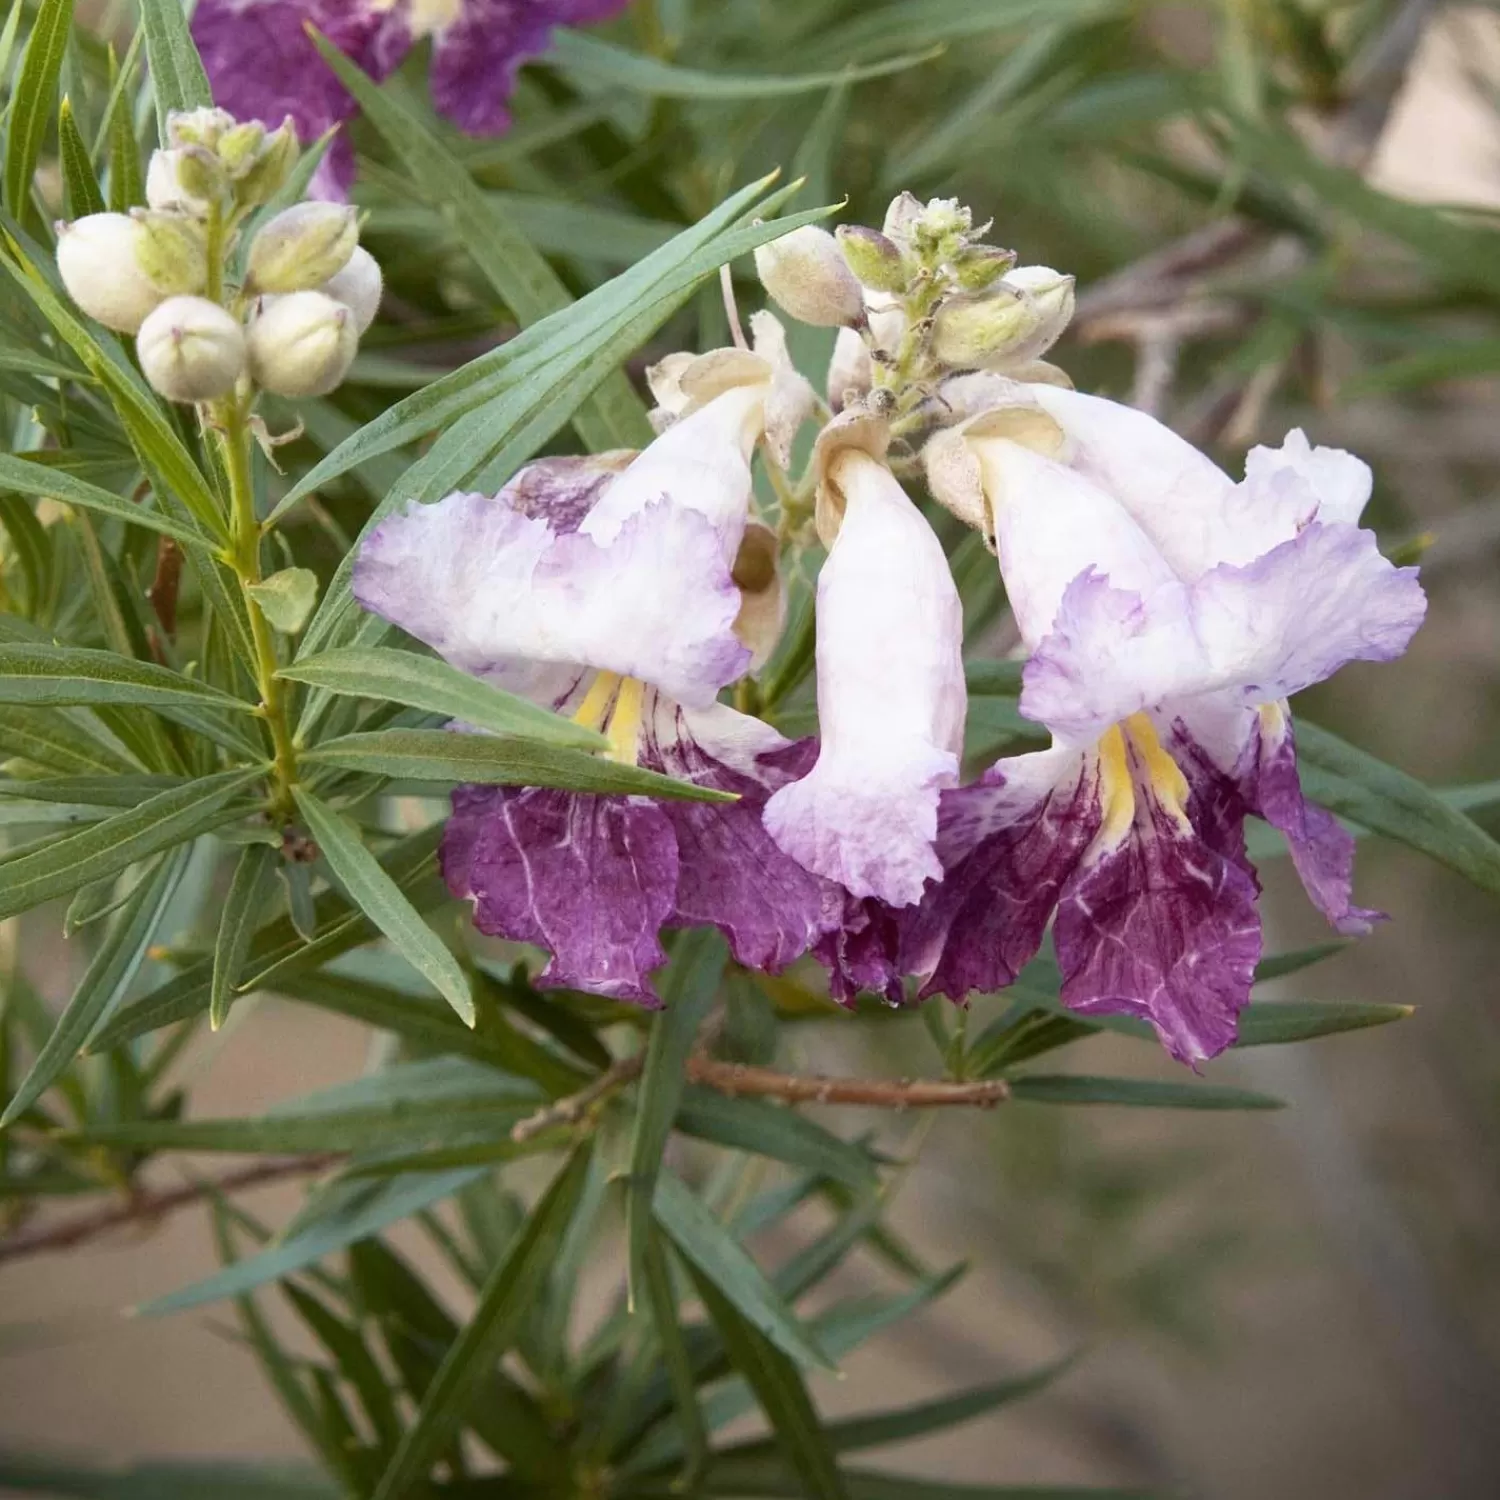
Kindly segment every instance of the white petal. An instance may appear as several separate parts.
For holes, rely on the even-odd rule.
[[[897,481],[882,464],[856,448],[837,455],[830,470],[846,504],[842,524],[819,579],[817,603],[817,674],[821,745],[818,763],[806,778],[776,793],[766,808],[766,826],[779,845],[808,869],[841,883],[857,897],[875,896],[895,906],[916,903],[927,879],[942,875],[933,847],[940,789],[956,782],[966,700],[962,662],[962,609],[941,545]]]
[[[680,420],[655,439],[606,490],[579,530],[607,546],[618,534],[625,521],[654,502],[667,498],[674,507],[695,511],[706,517],[721,539],[726,560],[732,563],[746,524],[751,496],[750,456],[761,431],[766,387],[759,384],[733,386]]]
[[[1127,406],[1075,391],[1039,384],[1028,387],[1028,395],[1060,421],[1073,445],[1072,466],[1116,497],[1182,578],[1191,580],[1224,559],[1227,548],[1228,510],[1235,485],[1211,460],[1155,418]]]
[[[1342,449],[1311,446],[1301,429],[1291,430],[1280,448],[1256,446],[1247,453],[1244,489],[1251,490],[1274,483],[1284,475],[1297,475],[1308,485],[1314,501],[1314,518],[1327,523],[1357,523],[1371,495],[1372,475],[1367,463]],[[1277,541],[1286,540],[1287,536],[1278,536]]]
[[[1145,532],[1111,494],[1080,473],[1005,438],[978,438],[969,440],[980,462],[985,492],[993,515],[1001,572],[1024,642],[1034,648],[1051,629],[1068,585],[1091,569],[1107,578],[1112,588],[1150,595],[1173,578],[1171,569]]]

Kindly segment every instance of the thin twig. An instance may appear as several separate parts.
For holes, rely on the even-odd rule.
[[[517,1144],[524,1143],[552,1128],[577,1124],[597,1105],[640,1075],[644,1064],[644,1056],[638,1055],[617,1061],[578,1092],[559,1099],[517,1123],[510,1132],[510,1139]]]
[[[746,351],[749,347],[741,322],[730,267],[726,265],[720,268],[720,281],[725,311],[735,347]]]
[[[127,1200],[53,1224],[25,1230],[0,1239],[0,1263],[44,1252],[73,1248],[114,1230],[132,1224],[146,1224],[204,1199],[292,1177],[319,1173],[340,1160],[343,1153],[323,1153],[263,1160],[210,1179],[196,1181],[168,1190],[136,1192]]]
[[[971,1081],[854,1078],[788,1074],[769,1069],[694,1056],[689,1059],[686,1070],[689,1079],[732,1097],[738,1095],[774,1098],[790,1103],[864,1106],[894,1109],[948,1107],[960,1106],[989,1108],[1008,1099],[1011,1090],[1003,1079]]]

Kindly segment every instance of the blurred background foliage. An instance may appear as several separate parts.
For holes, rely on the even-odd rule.
[[[1500,434],[1492,375],[1500,371],[1500,19],[1489,7],[1341,0],[639,0],[607,29],[572,35],[522,74],[509,135],[469,141],[429,109],[421,50],[379,91],[394,113],[354,121],[366,241],[386,269],[389,296],[346,387],[270,418],[306,430],[265,475],[267,504],[367,420],[506,339],[535,314],[507,304],[474,226],[488,213],[539,249],[574,297],[602,285],[773,167],[807,180],[789,210],[847,199],[839,218],[876,224],[896,190],[960,197],[1022,256],[1078,275],[1079,317],[1055,356],[1081,387],[1149,407],[1237,472],[1246,448],[1297,426],[1370,459],[1386,550],[1424,563],[1433,611],[1409,658],[1377,674],[1356,667],[1308,697],[1310,718],[1435,785],[1493,829]],[[1404,1024],[1310,1046],[1243,1049],[1214,1069],[1210,1085],[1288,1101],[1281,1115],[1016,1106],[960,1119],[815,1114],[844,1139],[784,1143],[785,1168],[733,1151],[747,1126],[697,1094],[668,1155],[836,1355],[869,1337],[842,1384],[812,1382],[823,1410],[866,1412],[990,1382],[980,1420],[922,1443],[920,1423],[889,1427],[891,1467],[956,1483],[1073,1483],[1236,1497],[1493,1496],[1500,1481],[1494,1423],[1500,1332],[1494,897],[1404,847],[1364,842],[1360,891],[1397,918],[1366,944],[1261,993],[1418,1008]],[[295,1124],[317,1110],[350,1111],[347,1140],[310,1133],[320,1151],[364,1144],[382,1067],[409,1067],[399,1110],[530,1110],[467,1070],[479,1062],[587,1073],[616,1014],[583,1002],[539,1004],[495,949],[473,975],[493,1029],[470,1052],[402,963],[366,948],[327,974],[297,974],[237,1006],[217,1037],[190,1022],[62,1073],[50,1102],[82,1128],[82,1147],[32,1158],[0,1138],[9,1233],[40,1235],[112,1186],[126,1230],[72,1252],[0,1265],[0,1436],[11,1453],[46,1447],[136,1462],[314,1453],[340,1491],[368,1495],[489,1267],[527,1248],[521,1207],[543,1180],[522,1163],[497,1176],[457,1155],[403,1177],[333,1176],[310,1197],[271,1182],[130,1239],[133,1195],[170,1193],[220,1168],[152,1149],[300,1151]],[[582,1232],[543,1244],[565,1269],[515,1322],[527,1374],[495,1372],[470,1436],[549,1494],[559,1430],[635,1456],[642,1495],[673,1472],[672,1351],[621,1337],[619,1231],[601,1163],[598,1158],[566,1182],[602,1235],[569,1343],[568,1267],[583,1264]],[[983,1044],[1006,1069],[1072,1039],[1045,1009],[982,1001],[966,1025],[939,1007],[859,1025],[827,1012],[800,969],[784,985],[730,987],[717,1050],[743,1062],[936,1075]],[[156,541],[136,527],[106,533],[6,494],[1,608],[58,638],[148,654]],[[9,284],[0,289],[0,382],[13,447],[123,495],[140,470],[120,425]],[[58,81],[111,196],[155,131],[131,5],[79,5]],[[110,883],[73,899],[67,949],[53,908],[0,925],[8,977],[0,1045],[9,1089],[41,1046],[108,914],[137,891]],[[420,444],[370,458],[288,513],[277,544],[325,581]],[[15,1459],[0,1489],[80,1496],[323,1495],[319,1480],[169,1467],[103,1476]],[[169,871],[156,943],[132,972],[133,996],[154,994],[211,948],[229,866],[202,845]],[[104,1333],[113,1307],[178,1291],[265,1244],[278,1228],[259,1299]],[[824,1493],[816,1474],[774,1479],[746,1398],[710,1348],[706,1410],[739,1419],[726,1494]],[[805,581],[768,684],[787,733],[810,726]],[[978,657],[1010,646],[992,563],[951,535]],[[81,212],[49,105],[35,194],[7,201],[36,236],[48,215]],[[632,375],[668,349],[715,347],[727,332],[712,282],[630,358]],[[1301,954],[1327,938],[1267,859],[1267,952]],[[1130,1038],[1090,1039],[1087,1073],[1183,1082]],[[1004,692],[974,699],[971,750],[1026,742]],[[763,1351],[705,1287],[676,1278],[747,1363]],[[16,0],[0,42],[10,75],[43,6]],[[402,120],[441,144],[483,196],[458,196]],[[448,1439],[453,1493],[502,1495]],[[800,329],[795,353],[818,384],[831,339]],[[861,1481],[850,1493],[939,1498],[941,1486]],[[1080,1361],[1028,1402],[1029,1376],[1082,1349]],[[431,799],[399,805],[415,860]],[[858,1219],[878,1168],[886,1228]],[[9,710],[7,754],[44,727]],[[422,1021],[423,1037],[378,1029],[394,1007]],[[258,1119],[270,1100],[296,1100],[282,1129]],[[412,1149],[409,1114],[382,1143]],[[314,1257],[357,1240],[348,1263]],[[742,258],[741,302],[760,297]],[[256,1359],[287,1415],[255,1384]]]

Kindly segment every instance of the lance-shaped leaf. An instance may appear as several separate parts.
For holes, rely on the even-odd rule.
[[[834,1368],[831,1360],[749,1255],[727,1229],[676,1175],[663,1169],[657,1184],[653,1205],[656,1220],[685,1259],[717,1288],[761,1334],[798,1363],[811,1367]]]
[[[1492,894],[1500,895],[1500,843],[1423,783],[1305,720],[1298,720],[1296,732],[1298,754],[1304,789],[1314,800],[1374,832],[1406,844],[1432,857]]]
[[[326,741],[305,753],[301,760],[310,765],[327,765],[391,778],[445,782],[554,787],[601,794],[642,795],[704,801],[734,801],[734,795],[565,747],[540,744],[534,740],[459,733],[445,730],[391,729],[350,734]]]
[[[342,694],[402,704],[440,714],[498,735],[523,737],[587,751],[607,748],[607,739],[597,733],[457,669],[441,659],[398,650],[354,647],[334,650],[303,659],[279,672],[280,676]]]
[[[86,146],[80,134],[69,97],[64,96],[60,106],[58,123],[60,156],[63,174],[68,215],[74,219],[105,211],[106,207]]]
[[[10,102],[5,161],[5,203],[11,213],[22,219],[29,205],[32,181],[40,152],[54,110],[57,82],[66,52],[73,15],[73,0],[43,0],[30,33]]]
[[[242,815],[230,799],[264,774],[260,767],[218,773],[155,796],[139,806],[17,856],[0,859],[0,917],[9,916],[123,870],[127,865],[184,842]]]
[[[244,849],[236,866],[226,898],[214,948],[209,1012],[211,1029],[218,1030],[226,1018],[242,973],[252,938],[259,922],[277,859],[275,851],[265,844],[251,844]]]
[[[171,111],[183,111],[213,105],[212,90],[189,29],[185,10],[179,0],[141,0],[141,19],[157,112],[159,137],[164,144],[167,140],[167,117]]]
[[[1118,1105],[1136,1107],[1206,1110],[1269,1110],[1283,1107],[1282,1101],[1264,1094],[1241,1089],[1199,1083],[1075,1075],[1032,1075],[1017,1076],[1010,1080],[1012,1098],[1017,1101],[1075,1105]]]
[[[186,866],[186,851],[179,851],[165,858],[133,893],[97,949],[83,977],[44,1046],[0,1117],[0,1129],[9,1125],[45,1093],[79,1054],[87,1039],[131,986]]]
[[[798,1493],[821,1500],[849,1500],[832,1450],[796,1365],[745,1317],[711,1277],[690,1261],[689,1269],[700,1297],[722,1339],[730,1359],[753,1390],[785,1458],[799,1481]]]
[[[298,806],[329,867],[350,898],[390,940],[407,961],[432,983],[467,1024],[474,1025],[475,1011],[468,981],[456,958],[423,919],[396,883],[364,844],[356,825],[304,788],[294,790]]]
[[[498,1262],[482,1288],[474,1314],[444,1358],[396,1452],[374,1492],[373,1500],[399,1500],[421,1481],[456,1432],[474,1392],[516,1338],[535,1298],[545,1285],[553,1261],[575,1211],[587,1177],[591,1149],[586,1143],[573,1153],[541,1199],[507,1255]]]
[[[126,704],[161,707],[214,708],[249,713],[255,705],[171,669],[110,651],[76,647],[8,644],[0,646],[0,703],[51,706]]]
[[[631,1148],[630,1176],[627,1194],[627,1271],[630,1306],[635,1307],[643,1284],[644,1261],[653,1215],[653,1202],[666,1144],[683,1096],[685,1064],[700,1027],[718,995],[728,955],[723,940],[714,929],[700,928],[683,932],[676,941],[671,962],[662,981],[664,1007],[653,1020],[638,1095]]]

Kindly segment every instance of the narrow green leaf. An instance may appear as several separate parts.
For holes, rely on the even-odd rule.
[[[214,949],[209,1013],[211,1029],[217,1031],[226,1018],[271,886],[271,878],[278,856],[271,847],[256,842],[245,847],[236,866],[225,901]]]
[[[1412,1005],[1345,1002],[1286,1001],[1252,1003],[1241,1015],[1236,1048],[1306,1041],[1324,1036],[1383,1025],[1408,1018],[1416,1010]]]
[[[276,989],[286,978],[310,973],[363,943],[378,931],[364,913],[330,889],[314,902],[315,934],[305,935],[290,915],[280,917],[258,930],[252,941],[239,988],[241,993],[260,988]],[[95,1038],[95,1047],[101,1049],[208,1011],[212,972],[211,956],[188,964],[181,973],[124,1010]],[[399,842],[381,858],[382,865],[419,911],[432,909],[451,899],[441,875],[436,872],[435,850],[443,829],[439,824]],[[306,871],[306,865],[285,866]]]
[[[1257,984],[1290,975],[1312,966],[1346,949],[1349,945],[1349,939],[1336,939],[1280,954],[1271,955],[1261,959],[1256,966],[1254,980]]]
[[[269,1248],[225,1268],[214,1275],[140,1306],[136,1311],[145,1316],[166,1315],[237,1296],[305,1269],[323,1258],[377,1234],[426,1207],[453,1195],[462,1187],[487,1175],[488,1169],[481,1167],[435,1173],[415,1173],[392,1179],[364,1179],[357,1184],[355,1192],[342,1194],[338,1210],[286,1235]]]
[[[881,62],[818,73],[755,76],[710,72],[682,67],[611,44],[598,37],[566,29],[555,32],[551,57],[568,73],[654,97],[722,101],[784,97],[887,76],[933,60],[941,49],[894,57]]]
[[[32,179],[53,113],[58,81],[68,43],[73,14],[73,0],[42,0],[25,48],[10,102],[7,134],[4,183],[6,208],[18,219],[26,219],[30,205]]]
[[[339,1500],[340,1492],[321,1478],[301,1468],[248,1466],[229,1463],[144,1463],[106,1470],[85,1469],[60,1462],[16,1455],[0,1455],[0,1487],[41,1496],[56,1496],[66,1500]]]
[[[401,1427],[392,1392],[358,1328],[346,1323],[311,1293],[291,1282],[283,1283],[282,1290],[303,1321],[331,1356],[358,1396],[384,1452],[392,1451],[399,1438]]]
[[[312,490],[372,457],[404,445],[432,431],[453,427],[459,418],[476,413],[475,430],[486,430],[488,452],[500,452],[508,431],[518,431],[545,411],[551,435],[601,379],[600,359],[608,366],[644,339],[724,263],[827,213],[822,209],[750,226],[738,222],[765,195],[769,177],[741,191],[636,267],[523,330],[522,334],[390,407],[340,445],[297,483],[270,514],[272,520]],[[565,388],[573,404],[556,409]],[[629,330],[628,348],[618,343],[624,330]],[[412,498],[408,487],[391,502]],[[430,496],[435,500],[452,484]]]
[[[106,207],[87,149],[76,124],[70,100],[65,96],[61,103],[59,114],[59,142],[68,216],[73,219],[104,212]]]
[[[335,650],[298,660],[295,665],[282,669],[279,676],[347,695],[399,703],[444,715],[499,735],[524,737],[588,751],[607,748],[605,737],[437,659],[398,650],[354,647]]]
[[[524,327],[569,305],[572,300],[561,280],[496,201],[480,191],[463,165],[429,132],[421,120],[402,107],[355,64],[322,38],[315,39],[327,62],[358,101],[363,113],[405,163],[414,190],[453,224],[464,247]],[[652,437],[644,406],[622,371],[615,369],[603,374],[598,389],[582,403],[573,421],[586,445],[597,450],[644,446]]]
[[[297,804],[320,851],[350,898],[388,938],[405,958],[443,995],[465,1023],[472,1026],[476,1020],[473,999],[462,967],[363,843],[357,826],[304,788],[295,788]]]
[[[0,703],[40,706],[66,706],[92,704],[131,704],[171,707],[184,705],[206,706],[249,713],[255,706],[205,683],[162,666],[105,650],[56,646],[0,645]]]
[[[1304,790],[1317,802],[1377,833],[1397,840],[1432,857],[1492,894],[1500,895],[1500,844],[1469,818],[1415,778],[1354,747],[1328,731],[1299,719],[1295,733]]]
[[[731,1096],[717,1091],[689,1085],[676,1116],[676,1128],[701,1139],[789,1163],[846,1184],[860,1193],[872,1193],[878,1184],[874,1164],[865,1152],[797,1112],[763,1100]]]
[[[656,1220],[686,1260],[738,1309],[738,1313],[788,1357],[807,1367],[834,1368],[831,1360],[746,1251],[728,1230],[675,1174],[662,1169],[652,1203]]]
[[[147,798],[187,784],[186,778],[176,776],[119,774],[115,776],[63,776],[34,780],[0,780],[0,800],[15,798],[106,807],[134,807]]]
[[[700,1298],[722,1339],[731,1361],[750,1385],[784,1455],[799,1482],[797,1494],[822,1500],[848,1500],[847,1492],[825,1432],[795,1363],[748,1320],[714,1280],[693,1262],[688,1266]]]
[[[653,1214],[653,1202],[665,1148],[683,1095],[685,1065],[701,1025],[718,996],[728,954],[722,937],[711,928],[685,930],[679,937],[662,985],[665,1007],[654,1017],[639,1089],[633,1130],[627,1202],[627,1268],[630,1306],[634,1306],[639,1298]]]
[[[586,1143],[574,1152],[542,1198],[505,1258],[497,1264],[480,1292],[474,1315],[447,1353],[397,1451],[375,1489],[373,1500],[400,1500],[417,1486],[453,1437],[475,1390],[514,1342],[531,1305],[544,1286],[553,1261],[575,1211],[588,1174],[590,1151]]]
[[[0,750],[66,775],[120,774],[137,770],[116,746],[103,743],[103,732],[91,715],[8,707],[0,717]]]
[[[0,1117],[0,1129],[11,1124],[40,1098],[74,1060],[90,1035],[124,995],[134,979],[186,867],[186,850],[163,859],[154,872],[137,887],[96,951],[80,983],[54,1027],[46,1043]]]
[[[679,1306],[663,1241],[653,1222],[649,1229],[643,1259],[643,1270],[646,1307],[650,1315],[673,1398],[682,1443],[685,1489],[701,1473],[708,1459],[708,1438],[698,1399],[694,1368],[680,1321]]]
[[[222,772],[153,797],[135,808],[49,842],[46,847],[0,863],[0,917],[13,915],[121,870],[128,865],[219,827],[242,813],[230,800],[265,774],[260,767]]]
[[[907,1407],[870,1413],[825,1424],[824,1430],[831,1452],[840,1453],[907,1441],[962,1424],[1044,1390],[1076,1362],[1071,1356],[1036,1370]],[[774,1451],[774,1445],[766,1440],[758,1440],[721,1450],[715,1467],[732,1465],[738,1458],[765,1455]]]
[[[637,794],[699,801],[734,802],[734,795],[572,749],[541,744],[534,740],[459,733],[446,730],[393,729],[350,734],[323,742],[303,755],[305,765],[329,765],[377,776],[448,783],[469,783],[555,787],[605,794]]]
[[[141,0],[141,18],[157,113],[159,138],[164,145],[168,139],[167,118],[171,112],[189,110],[213,105],[212,89],[190,32],[182,0]]]
[[[1196,1083],[1075,1075],[1032,1075],[1018,1076],[1010,1080],[1013,1098],[1018,1101],[1073,1105],[1107,1105],[1204,1110],[1281,1109],[1282,1102],[1266,1095],[1241,1089]]]
[[[145,200],[139,147],[135,135],[132,110],[133,92],[130,86],[144,49],[145,29],[138,29],[123,62],[115,73],[103,129],[109,152],[109,209],[115,212],[124,212]],[[115,66],[113,48],[110,52],[111,68]]]

